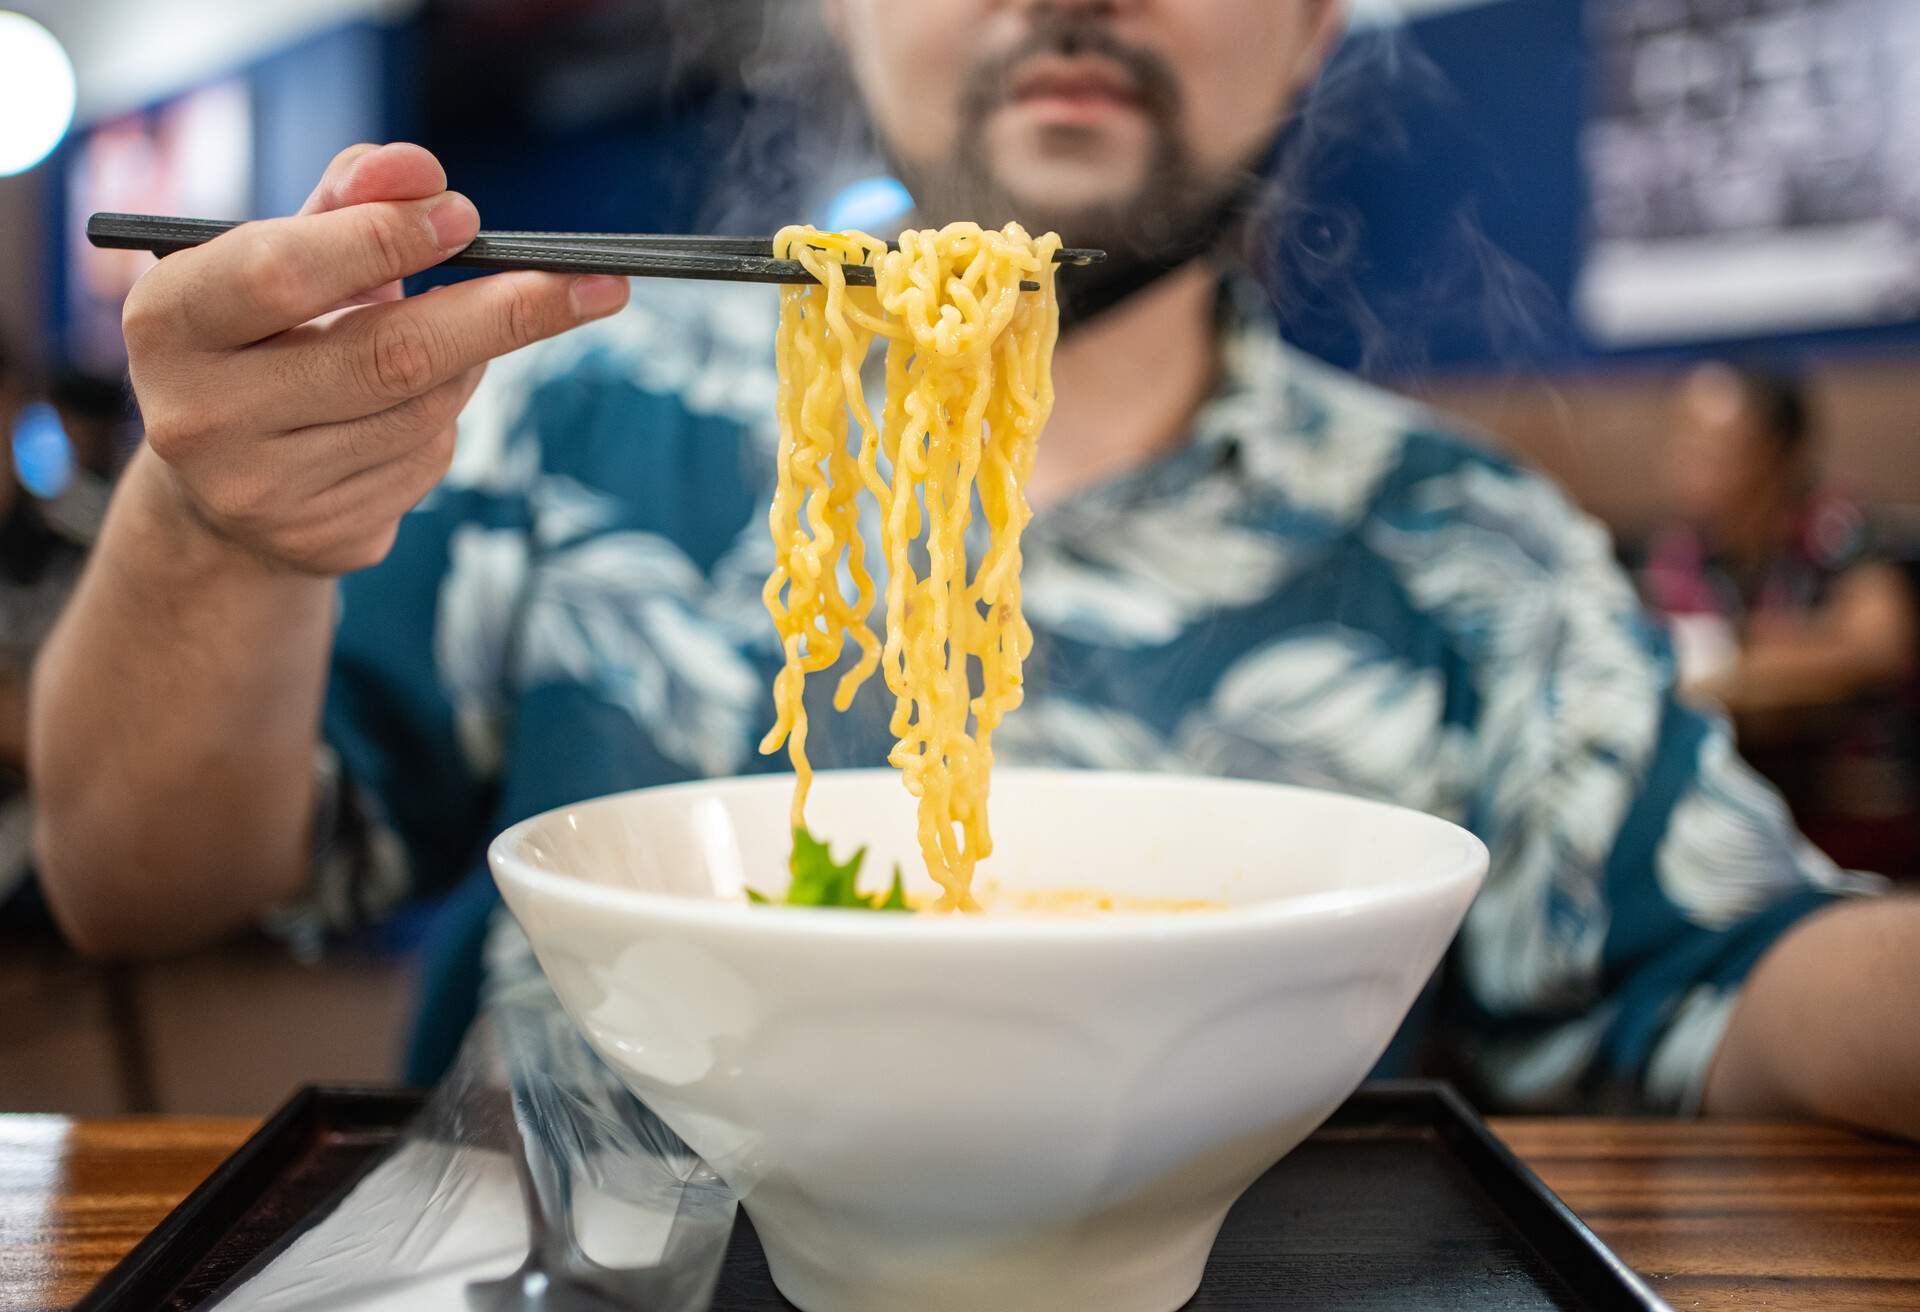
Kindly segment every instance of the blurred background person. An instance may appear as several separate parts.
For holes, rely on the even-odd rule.
[[[28,674],[34,657],[78,579],[85,554],[84,543],[61,531],[49,516],[48,506],[22,483],[18,453],[31,447],[26,436],[52,417],[51,407],[36,399],[4,351],[0,349],[0,432],[7,436],[4,465],[0,470],[0,907],[6,907],[27,874],[31,810],[26,790],[26,714]]]
[[[1735,719],[1742,754],[1782,790],[1808,837],[1846,866],[1912,874],[1920,853],[1920,777],[1916,773],[1916,673],[1920,666],[1920,635],[1912,581],[1900,567],[1875,551],[1863,508],[1821,481],[1818,418],[1802,379],[1710,361],[1687,372],[1677,391],[1664,473],[1673,520],[1655,534],[1641,578],[1646,598],[1673,626],[1683,696],[1723,708]]]
[[[34,657],[78,581],[90,545],[99,532],[115,474],[123,461],[127,411],[124,389],[118,382],[71,370],[61,371],[41,396],[0,353],[0,431],[7,435],[5,468],[0,473],[0,911],[24,889],[29,871],[30,809],[26,775],[26,708],[28,675]]]
[[[48,519],[69,539],[89,546],[98,536],[115,479],[134,445],[129,440],[129,405],[124,382],[71,368],[58,372],[47,389],[47,401],[57,418],[70,455],[65,481],[45,505]]]

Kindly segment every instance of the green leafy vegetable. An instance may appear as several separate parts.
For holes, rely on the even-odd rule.
[[[790,881],[785,899],[773,899],[750,888],[746,890],[750,902],[764,905],[782,901],[788,905],[910,912],[900,867],[896,864],[891,886],[885,895],[861,894],[856,883],[868,849],[860,847],[845,864],[834,861],[828,846],[803,827],[796,827],[790,859]]]
[[[790,880],[786,901],[792,905],[839,907],[865,906],[867,901],[857,892],[857,879],[866,854],[865,846],[856,850],[847,863],[836,863],[827,844],[820,841],[804,828],[795,829],[790,861]]]

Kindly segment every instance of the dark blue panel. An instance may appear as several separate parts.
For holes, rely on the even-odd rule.
[[[362,23],[320,34],[256,63],[247,74],[253,92],[255,151],[255,214],[275,215],[293,212],[304,202],[334,154],[356,142],[384,140],[391,132],[386,119],[385,34],[379,26]]]
[[[1280,290],[1294,341],[1337,363],[1390,379],[1428,369],[1563,368],[1625,358],[1681,358],[1728,351],[1765,359],[1857,348],[1920,345],[1920,322],[1626,352],[1604,352],[1577,332],[1569,306],[1579,258],[1586,193],[1579,146],[1589,71],[1583,0],[1497,0],[1419,21],[1396,33],[1356,33],[1334,67],[1338,106],[1310,165],[1303,199],[1322,227],[1294,234],[1281,268],[1313,275]]]
[[[1565,356],[1573,345],[1563,306],[1572,279],[1581,200],[1574,156],[1580,118],[1580,6],[1570,0],[1506,0],[1433,18],[1405,29],[1357,32],[1337,55],[1309,116],[1297,184],[1303,217],[1280,234],[1278,302],[1296,343],[1341,365],[1389,377],[1460,363]]]

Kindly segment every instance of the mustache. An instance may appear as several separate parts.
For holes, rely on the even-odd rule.
[[[1028,34],[1012,48],[982,57],[969,72],[961,96],[963,122],[975,126],[1011,98],[1015,74],[1021,65],[1041,55],[1102,57],[1123,69],[1132,81],[1141,109],[1164,133],[1171,134],[1179,122],[1184,104],[1179,80],[1170,63],[1153,50],[1124,41],[1113,30],[1108,20],[1086,12],[1044,7],[1038,10]]]

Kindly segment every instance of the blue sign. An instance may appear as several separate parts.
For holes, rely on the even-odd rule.
[[[903,184],[891,176],[881,175],[862,179],[842,188],[825,206],[823,226],[826,230],[842,231],[852,229],[876,233],[895,227],[912,209],[913,199]]]
[[[13,467],[20,482],[33,496],[51,500],[65,490],[73,474],[73,451],[58,412],[47,402],[34,402],[23,408],[16,419],[11,436]]]

